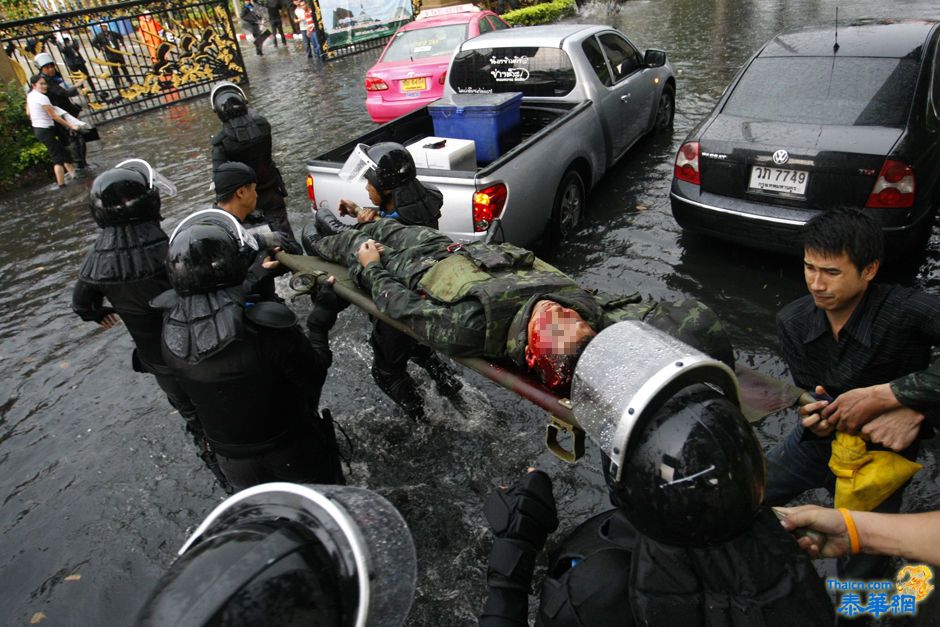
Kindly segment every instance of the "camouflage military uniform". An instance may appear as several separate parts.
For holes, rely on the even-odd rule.
[[[460,247],[434,229],[403,225],[391,220],[379,219],[358,229],[320,239],[314,247],[318,255],[330,261],[347,264],[354,279],[370,294],[380,311],[404,323],[436,349],[453,356],[481,356],[491,359],[507,358],[523,367],[528,323],[535,302],[549,299],[578,312],[596,331],[622,320],[643,320],[729,364],[734,361],[729,339],[714,314],[699,301],[641,302],[637,294],[619,298],[580,288],[572,279],[525,250],[508,244],[471,243]],[[359,245],[371,238],[386,246],[380,262],[361,268],[356,255]]]

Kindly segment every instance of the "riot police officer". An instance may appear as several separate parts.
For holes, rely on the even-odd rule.
[[[174,288],[155,299],[154,304],[165,310],[162,337],[164,358],[197,409],[207,437],[217,455],[223,473],[236,489],[276,480],[324,483],[343,482],[331,416],[328,411],[318,412],[320,393],[332,358],[327,335],[334,322],[337,298],[330,286],[320,290],[317,299],[325,315],[308,343],[292,311],[278,301],[247,301],[243,287],[247,273],[259,253],[259,244],[234,216],[217,208],[194,213],[179,223],[170,238],[167,265],[170,284]],[[268,256],[265,265],[278,263]]]
[[[137,617],[136,625],[195,627],[206,625],[244,626],[253,625],[289,625],[401,627],[412,605],[416,582],[416,552],[410,532],[399,512],[386,499],[366,489],[356,487],[270,483],[242,491],[219,505],[204,521],[179,551],[179,556],[158,583]]]
[[[340,177],[351,182],[364,180],[368,194],[375,207],[363,208],[349,200],[340,200],[339,211],[341,215],[355,216],[359,225],[380,218],[393,219],[403,224],[437,228],[443,199],[441,192],[418,181],[413,157],[403,145],[392,142],[381,142],[370,147],[363,144],[358,145],[341,169]],[[371,373],[379,388],[411,417],[417,420],[424,418],[424,401],[422,392],[407,371],[407,362],[412,361],[428,372],[441,394],[452,397],[463,388],[453,369],[428,347],[379,320],[375,320],[370,338],[374,358]],[[351,228],[340,221],[329,210],[321,209],[316,212],[316,221],[305,226],[301,238],[306,252],[314,255],[312,245],[320,236],[339,232]]]
[[[582,354],[576,369],[572,398],[581,426],[602,451],[604,474],[614,508],[582,523],[552,552],[541,592],[537,625],[549,627],[592,625],[833,625],[835,614],[823,584],[812,565],[769,508],[763,507],[764,461],[758,441],[738,408],[738,386],[730,368],[641,323],[621,322],[601,332]],[[549,476],[535,470],[513,489],[496,491],[487,499],[486,514],[496,539],[489,559],[487,600],[479,621],[485,627],[527,627],[527,596],[537,552],[558,524]],[[628,370],[612,367],[626,356],[634,362]]]
[[[161,348],[162,312],[150,306],[150,300],[170,288],[165,268],[168,238],[160,227],[161,191],[170,196],[177,194],[175,186],[143,160],[130,159],[99,175],[92,184],[89,203],[91,214],[101,231],[85,257],[73,293],[71,309],[84,320],[94,322],[107,330],[123,322],[135,344],[131,362],[135,371],[152,374],[172,405],[185,418],[187,430],[200,448],[200,456],[220,481],[223,487],[227,485],[204,438],[195,407],[164,361]],[[103,306],[106,298],[111,306]]]
[[[249,165],[257,175],[258,209],[271,224],[274,229],[293,236],[287,214],[285,200],[287,190],[272,155],[272,135],[270,123],[248,106],[247,99],[241,88],[226,80],[214,86],[210,95],[211,106],[223,124],[221,131],[212,138],[213,173],[225,162],[239,162]]]

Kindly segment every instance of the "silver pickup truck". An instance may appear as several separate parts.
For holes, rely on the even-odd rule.
[[[445,96],[456,94],[522,92],[520,141],[495,160],[473,170],[418,169],[418,179],[441,190],[444,200],[439,229],[457,241],[494,240],[526,245],[547,233],[560,239],[572,231],[580,221],[588,191],[643,135],[651,131],[672,129],[675,99],[675,77],[663,51],[650,49],[643,54],[620,32],[607,26],[565,24],[511,29],[490,33],[465,41],[456,51],[448,69]],[[363,187],[339,179],[338,172],[357,144],[393,141],[408,145],[434,135],[433,120],[426,107],[396,119],[309,161],[307,187],[314,208],[337,209],[341,197],[365,206],[371,204]]]

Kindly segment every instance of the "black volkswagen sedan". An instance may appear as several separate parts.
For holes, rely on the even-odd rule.
[[[781,33],[762,47],[743,67],[709,116],[692,131],[677,153],[670,202],[675,219],[685,229],[763,249],[800,253],[799,230],[817,212],[839,207],[863,208],[883,224],[891,257],[925,244],[940,195],[940,22],[879,20],[807,28]]]

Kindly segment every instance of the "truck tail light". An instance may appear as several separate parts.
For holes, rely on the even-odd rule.
[[[383,91],[388,90],[388,86],[384,80],[380,78],[367,76],[365,79],[365,87],[367,92],[378,91]]]
[[[439,77],[438,82],[440,85],[444,85],[446,81],[447,72],[446,68],[441,74]]]
[[[914,205],[915,177],[912,168],[903,162],[886,158],[883,166],[866,203],[866,208],[908,208]]]
[[[488,187],[474,193],[472,201],[474,232],[485,232],[488,228],[492,221],[500,216],[505,204],[507,196],[507,190],[505,185],[500,183]]]
[[[314,180],[312,175],[308,174],[306,178],[306,186],[308,195],[314,207],[316,207],[316,202],[314,188]]]
[[[701,184],[699,165],[700,146],[698,141],[684,143],[680,148],[676,156],[674,172],[675,178],[697,185]]]

